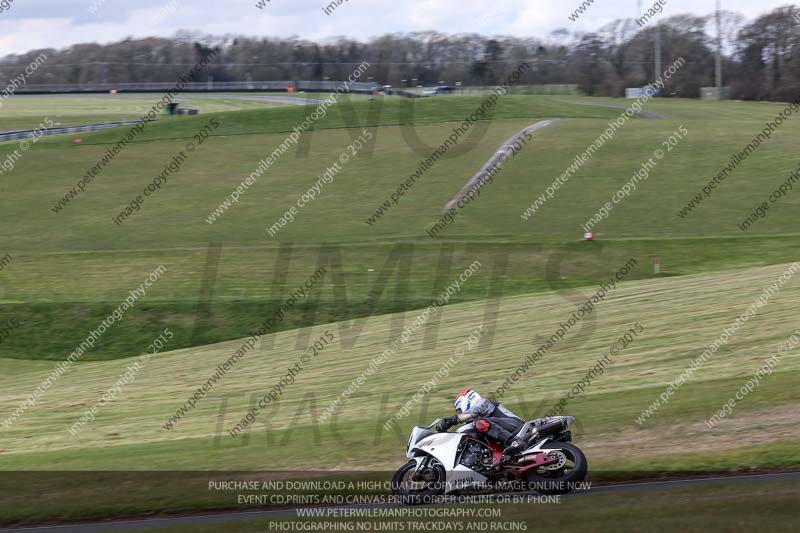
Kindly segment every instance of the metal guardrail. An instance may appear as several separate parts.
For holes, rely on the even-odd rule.
[[[188,82],[182,92],[214,92],[284,90],[290,87],[297,91],[322,92],[332,92],[346,86],[350,92],[371,93],[381,87],[373,83],[354,82],[347,85],[343,82],[335,81],[302,81],[298,82],[280,81],[270,82]],[[59,94],[104,93],[114,90],[121,92],[166,92],[174,88],[174,84],[161,83],[93,84],[32,84],[19,87],[14,94]],[[59,128],[0,132],[0,143],[55,135],[97,131],[136,124],[136,122],[111,123]]]
[[[258,81],[236,82],[190,82],[186,83],[181,92],[248,92],[271,91],[285,91],[290,88],[296,91],[330,92],[347,85],[343,81]],[[107,93],[113,90],[120,92],[161,92],[165,93],[175,88],[175,82],[148,82],[146,83],[98,83],[76,84],[31,84],[18,87],[14,93],[19,94],[56,94]],[[374,83],[354,82],[349,85],[349,92],[371,92],[380,87]]]
[[[341,88],[347,88],[349,92],[360,92],[371,93],[381,87],[375,83],[363,82],[352,82],[348,84],[342,81],[300,81],[294,86],[295,90],[317,92],[333,92]]]
[[[385,89],[384,92],[386,95],[390,95],[401,96],[401,97],[414,99],[421,98],[425,98],[431,96],[415,92],[408,91],[404,90],[400,90],[391,88],[389,89]]]
[[[19,94],[26,93],[33,94],[64,93],[107,93],[112,90],[123,92],[166,92],[175,88],[175,82],[147,82],[143,83],[97,83],[75,84],[31,84],[19,87],[14,93]],[[182,92],[234,91],[285,90],[289,87],[293,87],[294,83],[290,81],[271,81],[267,82],[189,82],[185,84]]]
[[[0,142],[6,142],[18,140],[32,139],[40,137],[65,134],[99,131],[113,128],[134,125],[138,123],[134,121],[129,122],[122,122],[90,125],[60,128],[56,128],[33,130],[24,130],[18,131],[0,132]]]

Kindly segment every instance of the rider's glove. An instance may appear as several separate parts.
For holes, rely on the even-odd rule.
[[[446,418],[436,427],[439,432],[445,432],[451,427],[459,423],[459,419],[458,415],[453,415],[453,416]]]

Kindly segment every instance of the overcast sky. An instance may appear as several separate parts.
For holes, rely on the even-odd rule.
[[[0,0],[0,56],[46,47],[62,47],[81,42],[113,42],[127,37],[170,36],[179,30],[192,30],[215,35],[240,34],[263,36],[292,36],[321,40],[328,37],[344,35],[363,39],[385,33],[433,30],[450,33],[465,32],[544,37],[552,31],[561,28],[577,31],[591,31],[617,18],[637,16],[637,4],[643,13],[655,0],[596,0],[575,22],[568,18],[583,0],[382,0],[345,0],[329,15],[322,11],[332,0]],[[790,3],[784,0],[723,0],[723,8],[740,12],[750,20],[776,7]],[[714,10],[714,0],[660,0],[667,3],[661,17],[682,13],[705,15]],[[266,4],[262,10],[255,6],[258,1]]]

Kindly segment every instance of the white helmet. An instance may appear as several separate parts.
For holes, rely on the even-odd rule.
[[[482,397],[476,391],[469,389],[464,389],[456,398],[454,405],[455,410],[459,413],[469,413],[471,410]]]

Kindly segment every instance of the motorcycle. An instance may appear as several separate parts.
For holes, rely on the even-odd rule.
[[[467,424],[452,432],[438,432],[433,429],[440,424],[441,418],[426,427],[413,427],[406,453],[409,461],[396,472],[392,480],[393,493],[408,504],[429,503],[442,496],[469,493],[534,491],[547,495],[565,494],[580,486],[587,474],[588,462],[582,451],[571,443],[572,437],[570,427],[575,420],[570,415],[536,419],[525,423],[516,436],[525,443],[526,448],[511,458],[504,459],[501,446],[476,431],[473,423]]]

